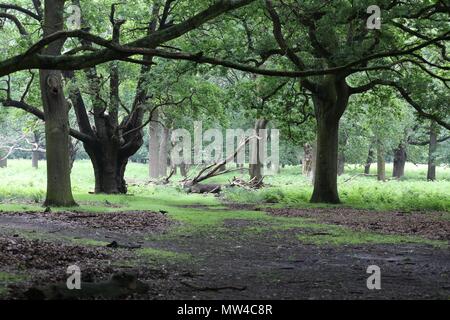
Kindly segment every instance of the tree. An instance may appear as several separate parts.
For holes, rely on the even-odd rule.
[[[69,108],[63,90],[62,75],[60,71],[54,70],[47,70],[41,69],[39,72],[39,77],[43,107],[45,116],[45,129],[47,156],[47,188],[46,199],[44,203],[45,206],[64,206],[68,207],[76,205],[72,193],[70,176],[69,143],[69,120],[68,116]],[[64,14],[64,0],[45,0],[44,8],[43,27],[43,38],[47,37],[61,30],[64,23],[63,12]],[[42,54],[52,56],[59,56],[65,41],[59,40],[48,44],[46,47],[42,49]]]
[[[366,11],[371,2],[367,1],[352,2],[332,1],[321,2],[311,1],[277,3],[267,0],[264,7],[247,13],[240,36],[234,39],[248,39],[249,49],[245,54],[245,61],[253,61],[255,65],[207,57],[204,50],[201,55],[182,53],[164,53],[168,57],[220,65],[263,75],[293,77],[300,78],[300,84],[312,94],[317,124],[317,152],[315,185],[311,201],[335,203],[340,202],[337,190],[337,161],[339,122],[347,107],[351,97],[371,90],[380,85],[393,87],[417,112],[420,116],[436,120],[440,125],[450,128],[446,119],[446,110],[440,115],[436,109],[426,109],[416,102],[410,93],[415,91],[408,83],[409,75],[396,69],[401,66],[424,73],[429,77],[447,82],[446,78],[438,74],[445,69],[446,56],[443,41],[448,40],[450,35],[445,25],[437,21],[438,16],[444,20],[449,9],[442,1],[431,4],[407,4],[402,2],[382,1],[380,6],[384,16],[382,30],[370,30],[365,26],[369,16]],[[268,15],[273,31],[272,37],[261,31],[268,27],[267,21],[260,19],[264,12]],[[262,69],[263,64],[287,67],[288,70]],[[230,46],[230,35],[225,40],[224,48],[237,47],[236,43]],[[421,32],[417,31],[420,23]],[[433,52],[431,57],[427,52]]]
[[[112,42],[83,30],[61,31],[48,36],[31,46],[23,53],[14,55],[0,62],[0,77],[22,70],[35,69],[78,70],[95,66],[105,62],[116,60],[129,60],[128,57],[139,54],[165,56],[164,52],[160,53],[156,49],[151,49],[177,38],[193,30],[227,12],[235,10],[250,3],[255,0],[220,0],[177,24],[170,24],[164,29],[122,45]],[[41,49],[54,42],[63,41],[69,38],[77,38],[93,42],[105,49],[96,49],[93,53],[78,55],[62,55],[54,56],[41,53]],[[1,4],[0,9],[15,10],[25,14],[31,18],[39,20],[40,16],[31,10],[12,4]],[[164,6],[167,10],[162,14],[168,14],[174,1],[166,0]],[[20,30],[25,29],[18,19],[11,18],[14,23],[19,22]],[[135,63],[149,64],[145,61],[131,60]],[[77,52],[83,52],[86,48],[77,48]],[[205,7],[203,2],[201,7]]]
[[[450,135],[439,135],[439,128],[436,123],[432,121],[429,123],[423,121],[416,125],[407,139],[408,145],[413,146],[428,146],[427,151],[427,162],[428,166],[427,173],[427,180],[434,181],[436,178],[436,166],[438,162],[439,155],[438,151],[438,147],[439,143],[444,142],[450,139]]]
[[[0,63],[0,76],[29,68],[50,68],[68,70],[88,68],[111,60],[130,60],[133,55],[143,55],[211,64],[267,76],[296,78],[312,98],[317,126],[317,142],[316,175],[311,202],[340,202],[337,190],[337,163],[339,128],[340,120],[353,96],[373,90],[376,86],[388,86],[394,88],[421,117],[431,119],[448,130],[447,109],[423,106],[418,101],[418,83],[410,83],[411,74],[424,73],[422,84],[435,85],[436,81],[447,84],[448,80],[443,73],[448,70],[445,43],[450,37],[450,33],[444,21],[450,9],[444,1],[426,2],[418,4],[384,0],[379,3],[383,16],[382,28],[373,30],[367,28],[367,21],[370,17],[366,11],[371,1],[346,2],[338,0],[332,1],[273,2],[268,0],[263,3],[249,0],[221,1],[217,2],[191,18],[123,45],[109,41],[85,31],[78,30],[54,34],[38,42],[23,54],[13,56]],[[231,14],[214,23],[220,27],[206,30],[224,41],[219,54],[226,55],[227,59],[218,58],[217,43],[211,44],[206,41],[195,48],[189,44],[180,43],[180,48],[162,45],[183,35],[189,39],[193,39],[200,26],[218,16],[249,4],[238,16]],[[88,54],[69,56],[49,57],[38,53],[45,45],[63,38],[77,38],[87,40],[103,48]],[[242,46],[242,39],[246,39],[248,46]],[[179,49],[196,50],[195,54]],[[239,27],[229,23],[239,21]],[[272,34],[263,31],[272,28]],[[220,36],[225,29],[227,37]],[[133,60],[137,63],[146,64],[146,62]]]
[[[404,175],[405,166],[407,158],[406,146],[402,143],[400,143],[396,149],[394,151],[394,156],[393,173],[393,177],[398,178],[398,179],[403,177]]]
[[[76,113],[80,131],[70,130],[71,135],[82,141],[92,161],[96,178],[96,192],[115,193],[126,193],[126,184],[123,177],[128,159],[142,146],[142,130],[151,120],[143,123],[143,117],[146,110],[144,106],[147,100],[146,78],[151,66],[154,55],[143,51],[144,59],[140,60],[126,58],[138,52],[125,53],[120,47],[120,26],[125,22],[114,18],[115,5],[111,5],[110,21],[113,25],[112,41],[107,41],[84,30],[62,31],[63,22],[62,17],[64,0],[52,2],[45,2],[44,11],[44,24],[57,22],[58,29],[45,28],[44,39],[38,42],[24,53],[0,63],[0,75],[32,67],[41,68],[40,74],[43,97],[44,112],[33,106],[27,104],[23,101],[13,101],[8,97],[2,104],[20,108],[33,114],[46,121],[49,155],[48,191],[46,204],[67,206],[75,204],[70,192],[70,172],[68,164],[68,136],[68,106],[63,95],[60,73],[44,71],[42,68],[52,68],[65,70],[65,78],[74,84],[69,94]],[[143,46],[152,50],[162,43],[180,36],[225,12],[238,8],[251,1],[220,1],[190,18],[175,25],[167,20],[175,2],[167,0],[164,5],[154,5],[152,11],[152,20],[148,26],[147,36],[132,42],[137,47]],[[120,102],[119,93],[119,79],[118,62],[110,63],[110,95],[109,106],[105,107],[100,93],[101,83],[95,65],[112,60],[124,60],[142,65],[135,98],[128,115],[119,123],[118,111]],[[73,69],[86,68],[87,79],[94,96],[93,100],[95,128],[91,127],[82,95],[78,87]],[[36,1],[35,13],[16,5],[1,5],[3,9],[19,11],[38,21],[42,18],[39,13],[40,9]],[[64,54],[60,54],[65,41],[69,37],[80,38],[80,47],[71,48]],[[17,18],[9,15],[21,34],[26,30]],[[81,59],[76,54],[87,50],[97,52]],[[94,44],[109,48],[102,51],[94,48]],[[60,66],[59,60],[67,60]],[[36,64],[30,60],[41,60]],[[80,1],[73,1],[78,6]],[[32,65],[26,66],[28,60]],[[58,188],[60,193],[54,193]],[[56,155],[55,150],[60,150]]]

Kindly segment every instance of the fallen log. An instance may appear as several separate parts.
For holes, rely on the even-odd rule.
[[[196,184],[192,185],[185,185],[185,190],[189,193],[197,193],[201,194],[208,193],[212,193],[217,194],[221,192],[221,185],[217,184]]]

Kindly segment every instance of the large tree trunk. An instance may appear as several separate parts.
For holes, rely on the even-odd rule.
[[[7,158],[5,159],[0,159],[0,168],[6,168],[7,166]]]
[[[370,146],[368,153],[368,155],[365,166],[364,167],[364,174],[368,175],[369,173],[370,175],[370,169],[371,165],[374,160],[374,151]]]
[[[99,157],[90,157],[94,168],[95,178],[95,193],[116,194],[123,194],[127,193],[127,185],[124,176],[125,171],[128,160],[126,159],[120,159],[117,155],[113,156],[112,154],[107,155],[105,154],[101,155],[100,153]]]
[[[385,154],[384,147],[382,143],[378,142],[377,147],[377,177],[378,181],[384,181],[386,180],[385,163]]]
[[[84,71],[90,87],[89,93],[91,104],[90,112],[93,116],[93,122],[92,126],[83,96],[77,84],[77,80],[73,71],[64,71],[64,77],[72,82],[70,93],[70,97],[77,119],[79,130],[84,137],[79,139],[83,142],[84,147],[90,158],[93,165],[95,176],[95,192],[108,194],[127,193],[127,187],[124,176],[128,159],[137,152],[143,143],[143,133],[142,126],[144,115],[148,109],[146,105],[149,98],[148,91],[148,75],[153,56],[144,55],[143,60],[149,64],[141,67],[140,74],[137,80],[136,92],[131,108],[125,108],[129,114],[119,121],[119,113],[120,103],[119,90],[120,82],[118,61],[109,62],[109,98],[107,102],[101,95],[103,79],[94,66]],[[112,41],[118,44],[120,37],[120,30],[123,20],[116,19],[112,16],[110,20],[112,24]],[[147,34],[155,32],[157,26],[156,19],[148,24]],[[80,40],[83,46],[91,47],[92,43],[86,40]],[[160,6],[154,6],[152,14],[156,18]],[[79,0],[72,0],[73,4],[79,6]],[[86,23],[82,20],[82,25]]]
[[[429,148],[428,161],[427,180],[432,181],[436,180],[436,170],[435,155],[437,148],[437,127],[435,122],[432,122],[430,129],[430,139]]]
[[[337,164],[338,142],[339,118],[325,117],[317,117],[317,136],[316,159],[314,182],[314,189],[311,202],[316,203],[340,203],[337,188]]]
[[[159,117],[158,110],[154,110],[152,116],[152,120],[149,125],[149,166],[150,178],[155,179],[160,178],[160,168],[159,163],[160,157],[159,153],[160,141],[160,124],[156,121],[159,121]]]
[[[41,93],[45,116],[46,155],[47,157],[47,193],[44,205],[49,206],[76,206],[71,189],[69,155],[69,131],[68,104],[65,98],[62,85],[62,76],[60,71],[52,70],[39,70]],[[64,9],[64,0],[45,0],[44,27],[44,37],[59,31],[63,30],[64,21],[63,17]],[[41,51],[47,55],[60,55],[63,43],[63,41],[54,41]]]
[[[95,193],[114,194],[123,194],[127,193],[127,186],[124,177],[126,166],[128,162],[128,155],[123,155],[121,151],[121,142],[112,135],[102,134],[100,140],[93,141],[92,143],[85,142],[84,145],[85,150],[89,156],[94,169],[95,181]],[[140,147],[140,141],[136,141],[135,149]]]
[[[264,169],[264,165],[260,156],[260,151],[263,146],[268,141],[263,141],[264,139],[259,139],[253,144],[257,147],[252,150],[254,159],[256,163],[250,164],[249,169],[250,179],[255,183],[255,187],[261,185],[263,179]],[[259,138],[263,132],[259,131],[267,128],[268,120],[264,119],[257,119],[255,125],[255,133]]]
[[[340,203],[337,187],[337,165],[339,133],[339,121],[347,106],[350,94],[349,88],[343,77],[333,76],[326,76],[320,85],[315,86],[315,93],[313,93],[313,100],[317,126],[317,135],[314,186],[311,202],[316,203]]]
[[[405,146],[404,144],[399,144],[399,145],[394,151],[393,175],[393,177],[398,178],[400,178],[404,176],[404,172],[407,156]]]

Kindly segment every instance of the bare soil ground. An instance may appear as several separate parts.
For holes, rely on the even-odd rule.
[[[149,233],[159,234],[175,223],[162,213],[144,212],[102,214],[68,213],[59,214],[0,213],[0,272],[24,273],[28,275],[24,281],[10,285],[5,298],[16,299],[25,298],[24,293],[30,286],[41,286],[65,281],[67,265],[76,264],[81,268],[83,281],[94,282],[109,278],[112,274],[124,271],[136,274],[140,280],[148,283],[150,289],[147,293],[122,297],[129,299],[450,299],[450,253],[448,249],[419,244],[387,245],[383,244],[361,245],[325,246],[302,244],[297,236],[311,231],[301,229],[277,230],[255,233],[248,233],[246,228],[259,225],[259,221],[229,219],[224,222],[225,231],[196,234],[181,234],[174,237],[148,238]],[[439,218],[440,213],[434,213],[428,216],[418,214],[399,216],[395,213],[362,212],[355,210],[327,209],[301,210],[269,209],[271,215],[314,217],[323,222],[345,225],[358,230],[419,235],[432,239],[449,239],[448,220]],[[168,262],[164,261],[149,262],[136,254],[136,249],[86,245],[81,243],[69,242],[65,238],[90,239],[127,244],[134,243],[143,248],[157,248],[190,255],[190,260]],[[382,278],[382,289],[373,291],[366,288],[367,267],[374,264],[381,268]],[[35,231],[36,239],[28,238]]]

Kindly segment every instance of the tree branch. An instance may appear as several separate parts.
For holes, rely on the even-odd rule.
[[[21,23],[18,18],[11,14],[0,12],[0,18],[5,18],[11,20],[16,26],[18,30],[21,35],[28,35],[28,33]]]
[[[418,103],[414,101],[410,95],[401,85],[394,81],[378,79],[372,81],[365,85],[361,86],[357,88],[351,88],[351,94],[360,93],[367,91],[373,88],[378,85],[389,86],[395,88],[406,101],[417,111],[419,116],[425,118],[433,120],[440,125],[449,130],[450,130],[450,123],[445,122],[437,116],[426,112],[423,109]]]
[[[38,21],[42,20],[41,19],[39,15],[33,12],[32,11],[14,4],[0,4],[0,9],[15,10],[25,14],[34,19]]]
[[[4,100],[0,102],[6,107],[12,107],[20,109],[32,114],[38,118],[43,121],[45,121],[45,116],[44,112],[35,107],[28,104],[22,101],[10,100]],[[75,138],[84,142],[92,143],[96,141],[90,136],[73,129],[70,129],[70,135]]]

